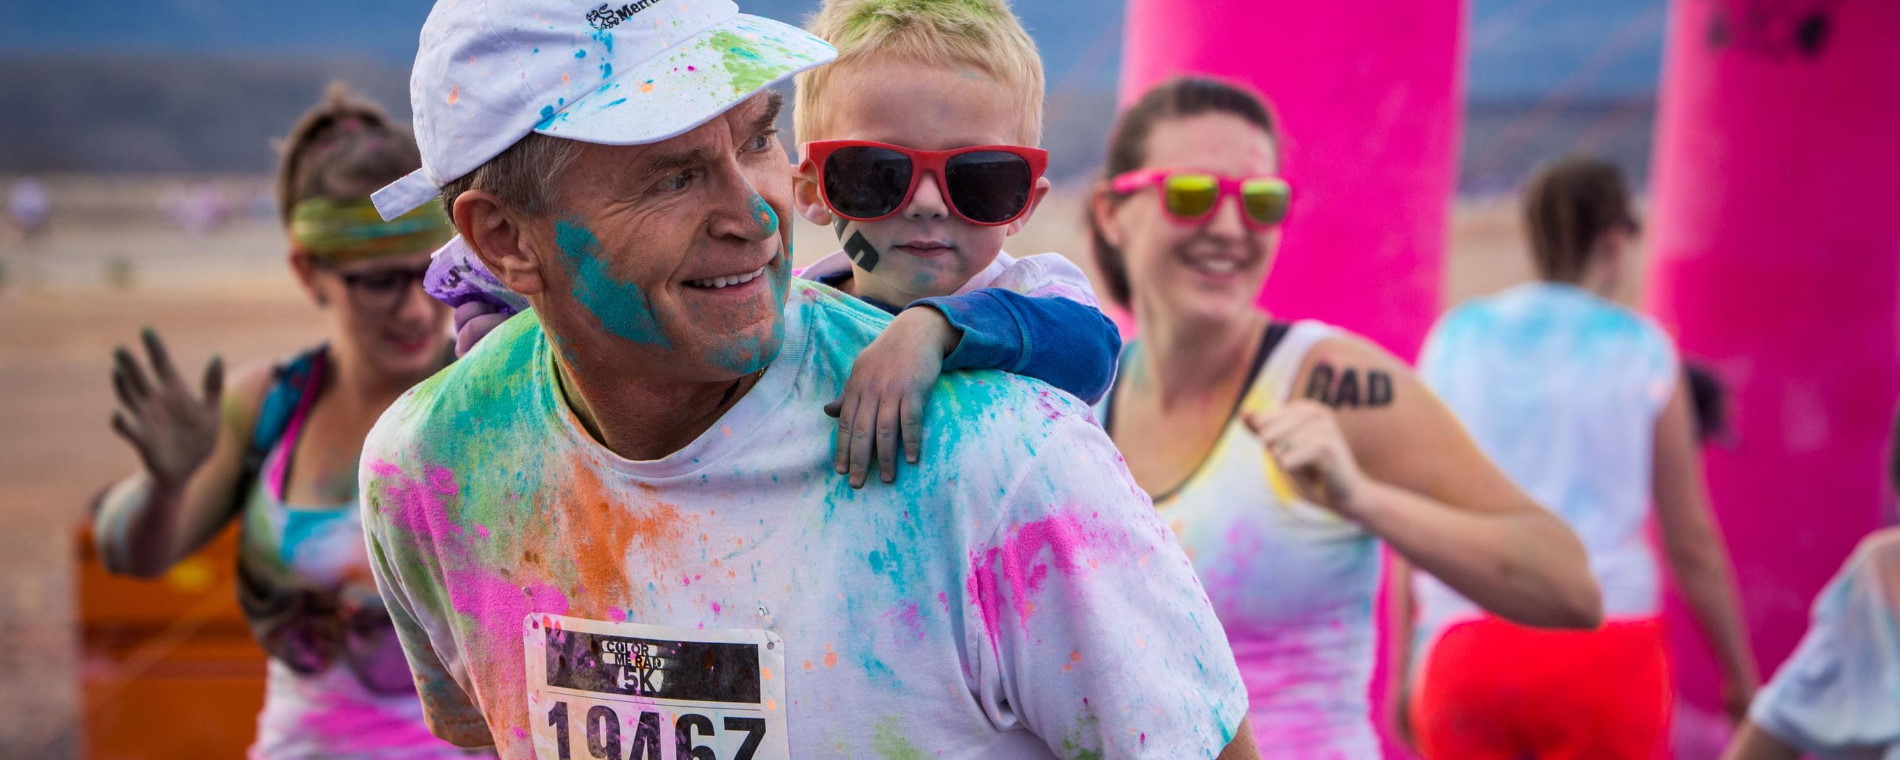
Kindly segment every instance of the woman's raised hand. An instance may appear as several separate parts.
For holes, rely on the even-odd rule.
[[[134,447],[157,488],[182,489],[191,476],[210,458],[217,442],[220,427],[223,375],[221,358],[211,358],[205,370],[201,395],[188,388],[179,376],[161,339],[150,327],[141,333],[150,364],[150,373],[123,345],[115,350],[113,384],[121,405],[113,414],[112,428]]]
[[[1283,470],[1290,475],[1301,495],[1310,502],[1326,507],[1350,519],[1357,519],[1355,498],[1362,495],[1367,478],[1359,466],[1331,408],[1311,400],[1301,398],[1273,411],[1244,413],[1244,421]]]

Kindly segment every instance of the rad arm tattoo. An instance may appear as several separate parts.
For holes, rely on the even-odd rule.
[[[1379,408],[1388,406],[1393,402],[1394,386],[1390,373],[1383,370],[1348,367],[1337,369],[1330,363],[1321,362],[1312,369],[1303,396],[1336,409]]]

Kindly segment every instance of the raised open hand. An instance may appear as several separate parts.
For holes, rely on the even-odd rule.
[[[210,458],[218,439],[223,379],[222,361],[215,357],[208,362],[203,381],[202,397],[187,387],[177,373],[163,342],[150,327],[141,333],[151,367],[149,374],[127,348],[117,347],[114,356],[113,385],[122,406],[113,413],[112,428],[135,448],[156,486],[181,489],[195,471]]]

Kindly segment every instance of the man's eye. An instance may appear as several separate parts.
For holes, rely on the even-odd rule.
[[[748,142],[744,148],[746,152],[759,152],[768,149],[771,141],[776,138],[777,130],[772,130],[755,136]]]
[[[679,191],[687,188],[696,176],[697,170],[688,170],[677,173],[660,183],[659,189],[666,191]]]

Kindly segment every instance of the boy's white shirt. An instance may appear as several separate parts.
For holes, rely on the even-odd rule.
[[[1061,297],[1099,309],[1100,305],[1086,274],[1065,256],[1057,253],[1046,253],[1017,258],[1000,251],[995,259],[950,295],[961,295],[985,288],[1000,288],[1031,297]],[[841,250],[831,253],[798,272],[798,276],[810,280],[818,280],[852,270],[849,255]]]

